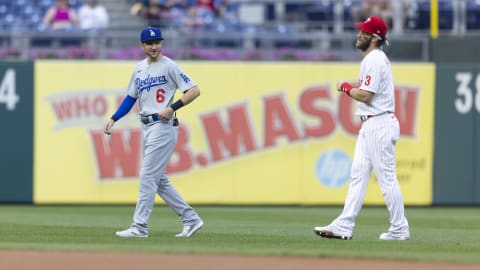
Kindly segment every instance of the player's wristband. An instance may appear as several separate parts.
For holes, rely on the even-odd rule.
[[[175,111],[184,106],[184,104],[182,100],[180,99],[177,100],[177,101],[170,105],[170,106],[173,110],[174,111]]]
[[[116,122],[118,119],[119,118],[117,118],[113,115],[109,118],[112,120]]]
[[[348,95],[351,96],[350,93],[351,89],[352,91],[353,86],[347,82],[343,82],[340,87],[340,90],[344,92]]]

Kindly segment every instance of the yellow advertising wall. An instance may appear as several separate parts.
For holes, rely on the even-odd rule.
[[[348,178],[357,132],[361,122],[354,115],[355,105],[350,98],[335,91],[335,85],[338,80],[358,81],[359,63],[292,63],[180,62],[181,66],[200,87],[202,96],[178,112],[181,124],[179,141],[168,169],[170,179],[187,201],[194,204],[343,204],[348,186]],[[125,89],[134,67],[135,62],[104,62],[88,61],[74,62],[38,61],[35,65],[35,135],[34,202],[38,204],[47,203],[135,203],[138,192],[138,173],[141,162],[141,141],[140,124],[134,110],[116,124],[111,138],[102,134],[103,125],[115,110],[125,94]],[[397,145],[397,173],[406,205],[430,205],[432,197],[434,66],[429,64],[395,64],[393,68],[396,86],[396,114],[401,124],[401,138]],[[374,205],[384,203],[373,173],[364,203]]]

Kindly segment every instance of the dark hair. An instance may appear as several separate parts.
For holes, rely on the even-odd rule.
[[[380,39],[377,39],[377,47],[381,48],[382,47],[386,44],[386,39],[384,38]]]
[[[150,45],[159,43],[163,40],[161,39],[151,39],[153,40],[149,40],[142,42],[149,45]]]

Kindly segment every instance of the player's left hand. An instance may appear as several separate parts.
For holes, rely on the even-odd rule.
[[[159,113],[160,119],[161,117],[161,120],[167,121],[172,118],[174,112],[173,109],[169,106],[165,108]]]

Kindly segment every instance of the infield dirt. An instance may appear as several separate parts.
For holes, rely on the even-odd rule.
[[[480,265],[474,265],[443,263],[410,262],[400,261],[363,260],[320,258],[274,257],[240,256],[206,255],[174,254],[165,254],[117,253],[110,253],[54,252],[20,251],[0,251],[0,269],[11,270],[70,270],[99,269],[106,270],[110,269],[119,270],[165,269],[186,270],[254,270],[258,269],[293,270],[327,269],[346,270],[354,269],[359,270],[399,270],[403,269],[416,270],[425,270],[429,269],[442,270],[480,270]]]

